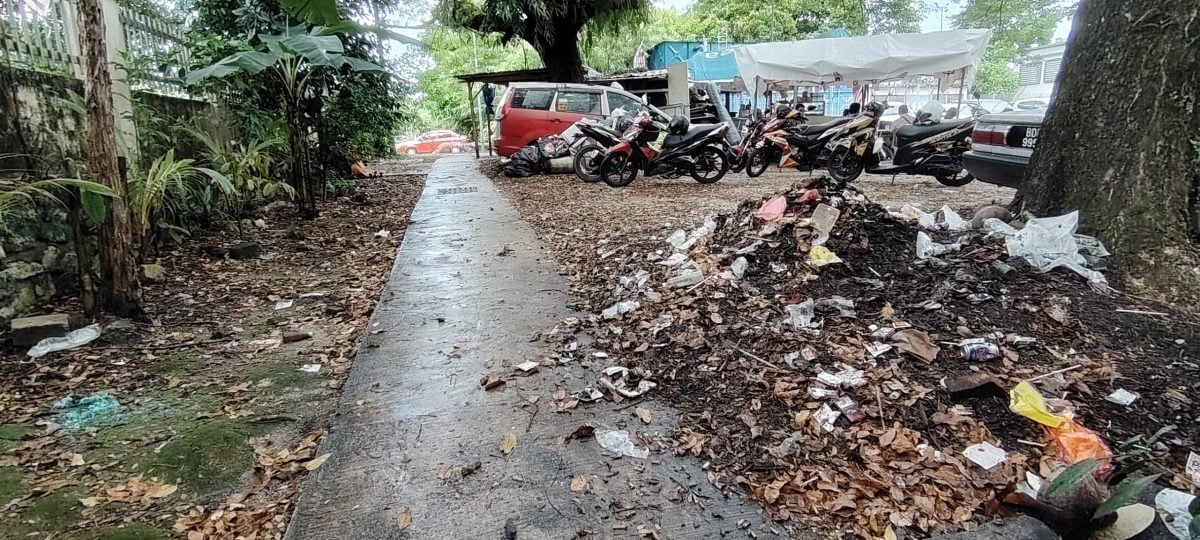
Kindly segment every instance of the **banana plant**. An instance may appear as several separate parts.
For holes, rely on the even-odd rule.
[[[362,72],[386,72],[383,68],[371,62],[345,55],[341,39],[335,33],[336,27],[316,26],[309,29],[303,24],[286,28],[282,34],[258,35],[256,45],[247,45],[244,50],[230,55],[209,66],[190,72],[186,78],[187,85],[194,85],[206,79],[219,78],[241,73],[248,74],[273,73],[284,88],[283,105],[288,131],[288,143],[291,153],[290,181],[296,192],[298,202],[303,210],[315,214],[315,201],[305,171],[308,161],[301,115],[302,100],[311,89],[310,82],[319,71],[347,69]]]

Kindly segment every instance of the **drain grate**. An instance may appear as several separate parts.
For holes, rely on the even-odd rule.
[[[477,187],[461,187],[457,188],[446,188],[438,189],[437,195],[441,195],[467,193],[477,192]]]

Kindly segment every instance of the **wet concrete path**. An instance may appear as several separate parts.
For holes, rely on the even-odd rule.
[[[583,404],[569,413],[555,413],[552,395],[557,384],[570,392],[596,385],[596,371],[604,367],[575,364],[543,369],[531,377],[512,380],[503,388],[485,393],[478,382],[487,372],[550,355],[552,345],[531,339],[568,316],[568,284],[528,226],[469,157],[446,157],[434,164],[364,342],[346,383],[333,426],[320,451],[333,453],[330,459],[307,479],[287,539],[501,539],[640,538],[650,530],[665,539],[772,537],[775,527],[761,517],[756,506],[723,496],[709,484],[698,460],[653,453],[647,460],[617,456],[602,449],[593,438],[563,445],[562,439],[583,424],[628,429],[647,436],[671,433],[675,413],[653,403],[639,404],[653,411],[652,424],[646,425],[632,415],[635,410],[607,403]],[[501,453],[501,439],[507,434],[516,435],[516,445],[508,456]],[[587,485],[583,491],[571,491],[572,481],[582,474]]]

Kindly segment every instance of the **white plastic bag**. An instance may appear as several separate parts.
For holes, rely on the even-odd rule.
[[[804,329],[810,326],[815,315],[815,306],[814,301],[810,298],[798,304],[791,304],[784,307],[788,315],[787,322],[794,327],[800,329]]]
[[[101,334],[101,325],[93,324],[70,332],[64,336],[58,337],[45,338],[31,348],[27,354],[33,358],[39,358],[50,353],[79,347],[97,339]]]
[[[961,244],[957,243],[949,244],[941,244],[933,241],[931,237],[923,231],[918,231],[915,250],[918,259],[926,259],[957,251],[961,248]]]

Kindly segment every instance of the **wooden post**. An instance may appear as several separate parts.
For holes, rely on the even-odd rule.
[[[472,128],[472,134],[475,150],[475,155],[477,159],[481,158],[480,153],[478,138],[479,133],[477,115],[477,109],[475,101],[475,95],[473,89],[473,82],[468,82],[468,96],[470,105]]]

